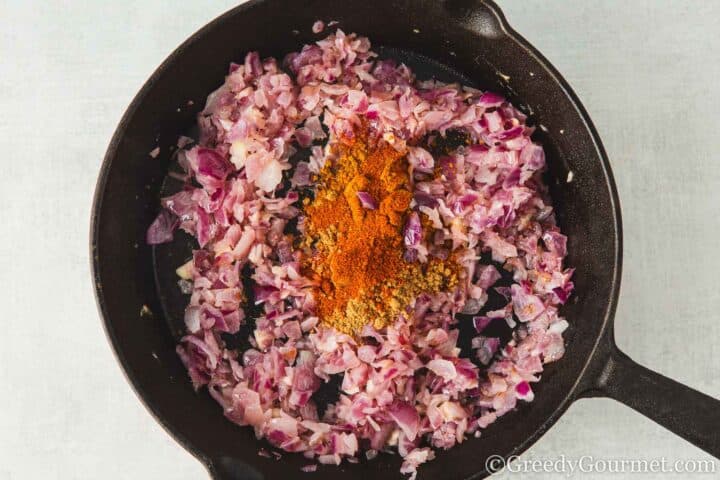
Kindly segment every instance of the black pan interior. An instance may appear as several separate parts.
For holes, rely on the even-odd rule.
[[[242,5],[208,26],[181,47],[159,68],[130,106],[111,143],[100,176],[93,213],[92,250],[97,295],[107,332],[129,379],[152,413],[184,446],[208,464],[231,466],[253,478],[295,477],[307,461],[297,455],[285,455],[280,462],[257,456],[258,443],[250,429],[238,427],[225,420],[219,407],[206,393],[195,394],[173,349],[183,328],[181,312],[187,300],[178,293],[174,269],[188,257],[192,242],[158,248],[155,254],[144,242],[145,230],[158,212],[161,192],[177,136],[190,130],[207,94],[221,84],[229,61],[241,59],[247,50],[259,50],[263,56],[281,56],[316,38],[309,29],[316,18],[338,20],[342,29],[368,35],[375,44],[393,46],[383,51],[412,65],[421,77],[454,80],[503,93],[516,105],[526,107],[539,127],[534,137],[545,146],[549,167],[549,183],[560,226],[569,237],[569,264],[576,268],[574,300],[563,311],[572,326],[566,334],[567,354],[560,362],[549,366],[536,390],[536,400],[509,414],[486,430],[479,439],[469,439],[421,468],[424,478],[469,478],[481,474],[485,458],[491,454],[509,455],[523,450],[550,426],[568,404],[612,309],[612,296],[617,269],[619,236],[612,183],[602,150],[584,112],[559,76],[532,49],[515,37],[491,3],[470,1],[400,0],[337,2],[330,0],[303,0],[295,2],[264,0]],[[379,479],[398,477],[399,457],[386,455],[373,462],[340,466],[343,475],[359,479],[370,472]],[[313,477],[320,480],[338,475],[336,467],[321,467]],[[147,153],[159,144],[162,155],[152,160]],[[567,183],[568,171],[573,171],[574,181]]]

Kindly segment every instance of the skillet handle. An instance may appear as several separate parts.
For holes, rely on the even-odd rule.
[[[637,411],[715,457],[720,459],[720,436],[717,429],[720,424],[720,401],[677,382],[642,366],[634,361],[624,353],[612,342],[608,359],[594,389],[587,392],[586,396],[604,396],[615,399]]]

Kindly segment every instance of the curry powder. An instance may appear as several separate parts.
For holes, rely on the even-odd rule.
[[[363,129],[359,129],[352,138],[345,138],[332,145],[333,160],[327,161],[317,177],[317,191],[313,201],[308,201],[304,207],[306,219],[304,273],[314,280],[317,287],[314,292],[320,321],[350,335],[357,335],[367,323],[379,329],[392,322],[423,292],[433,293],[451,288],[457,283],[458,268],[456,263],[434,259],[424,264],[404,261],[403,227],[412,197],[406,154],[385,142],[374,139]],[[358,192],[367,192],[377,204],[377,209],[365,208],[358,197]]]

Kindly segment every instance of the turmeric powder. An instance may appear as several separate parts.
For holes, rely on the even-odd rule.
[[[334,161],[328,161],[319,174],[316,198],[305,206],[306,222],[305,246],[311,253],[307,255],[304,264],[305,273],[316,281],[317,312],[321,322],[351,335],[357,335],[367,323],[380,329],[392,322],[422,292],[435,292],[453,287],[457,282],[458,269],[436,259],[425,264],[407,262],[403,258],[404,247],[402,233],[405,215],[412,199],[405,152],[397,150],[387,143],[377,142],[364,130],[359,129],[352,139],[344,139],[333,145]],[[377,206],[373,209],[363,205],[357,193],[371,196]]]

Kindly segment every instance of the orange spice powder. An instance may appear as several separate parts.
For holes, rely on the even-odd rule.
[[[366,323],[381,328],[390,323],[422,292],[434,292],[450,288],[457,283],[458,268],[454,262],[434,260],[424,264],[406,262],[403,258],[403,225],[412,197],[405,153],[384,142],[376,142],[363,130],[356,132],[354,139],[345,139],[332,147],[335,159],[326,163],[319,175],[316,198],[305,205],[306,233],[305,245],[309,251],[304,264],[305,274],[314,279],[319,286],[316,290],[317,310],[320,321],[348,334],[358,334]],[[367,192],[378,205],[377,209],[366,209],[360,202],[357,192]]]

